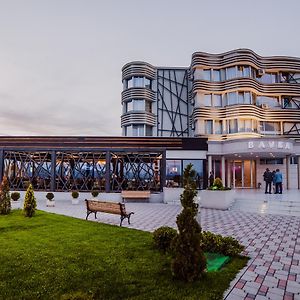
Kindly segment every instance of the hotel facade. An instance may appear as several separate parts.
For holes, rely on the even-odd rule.
[[[239,49],[220,54],[194,53],[189,67],[157,67],[145,62],[132,62],[125,65],[122,70],[122,83],[123,81],[121,126],[123,136],[132,137],[174,137],[207,139],[208,149],[193,153],[193,159],[204,159],[206,175],[213,171],[215,177],[220,177],[225,184],[233,188],[259,188],[263,183],[263,173],[267,167],[272,171],[279,168],[283,174],[285,189],[300,189],[300,58],[281,56],[262,57],[248,49]],[[182,173],[182,158],[189,159],[188,154],[182,152],[166,158],[166,186],[179,186]]]

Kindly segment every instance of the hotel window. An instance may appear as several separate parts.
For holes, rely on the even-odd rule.
[[[131,78],[127,80],[127,88],[139,87],[143,88],[147,88],[151,89],[151,80],[147,78],[138,76],[134,76],[136,77],[131,77]]]
[[[275,83],[278,81],[276,80],[277,74],[273,73],[266,73],[261,76],[262,77],[258,77],[255,79],[261,83],[266,84],[270,84]]]
[[[232,119],[227,121],[228,123],[228,131],[229,135],[231,133],[237,133],[238,131],[238,124],[237,119]]]
[[[260,96],[256,96],[256,105],[262,107],[268,108],[268,107],[272,108],[276,107],[280,107],[280,105],[279,98],[277,97]]]
[[[209,69],[204,69],[203,72],[203,79],[207,81],[211,81],[211,70]]]
[[[290,159],[290,164],[298,164],[298,157],[294,156],[291,156]]]
[[[235,92],[231,92],[227,93],[227,105],[236,105],[238,103],[237,98],[237,93]]]
[[[144,125],[142,124],[140,125],[132,125],[132,136],[145,136],[145,134]]]
[[[280,126],[279,122],[266,122],[262,121],[264,122],[260,122],[260,132],[267,135],[269,134],[271,135],[280,134]]]
[[[221,71],[219,70],[213,70],[213,81],[217,81],[215,82],[221,81]]]
[[[218,94],[214,94],[213,97],[213,106],[216,107],[222,107],[222,95]]]
[[[238,122],[238,131],[241,132],[250,132],[254,131],[252,129],[252,120],[250,119],[239,119]]]
[[[215,134],[223,134],[223,124],[222,120],[216,120],[213,122],[215,122],[214,124]]]
[[[236,67],[228,67],[230,68],[226,68],[226,80],[229,80],[237,77],[237,72]]]
[[[205,134],[213,134],[213,121],[211,120],[206,120],[205,123]]]
[[[133,111],[145,111],[145,100],[141,99],[133,99],[129,101],[126,104],[126,112]]]
[[[212,106],[212,94],[204,94],[204,106],[210,106],[208,107]]]
[[[146,125],[146,136],[153,136],[152,129],[152,127],[148,125]]]
[[[283,164],[283,159],[281,158],[277,158],[279,159],[260,159],[260,165],[278,165]]]
[[[237,66],[237,77],[251,77],[251,73],[250,66],[239,66],[241,65]]]

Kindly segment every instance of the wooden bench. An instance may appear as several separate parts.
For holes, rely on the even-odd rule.
[[[149,199],[150,197],[150,191],[134,191],[124,190],[126,191],[122,191],[121,195],[123,199],[123,203],[125,199],[142,199],[140,200]]]
[[[120,215],[120,226],[122,226],[122,224],[123,220],[127,218],[128,220],[128,224],[130,224],[130,218],[133,213],[134,215],[134,212],[127,213],[125,208],[125,204],[123,203],[116,203],[112,202],[98,201],[85,199],[87,210],[87,212],[86,221],[91,213],[95,213],[95,220],[97,217],[97,212],[101,212]]]

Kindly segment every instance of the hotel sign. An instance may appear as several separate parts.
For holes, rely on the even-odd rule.
[[[248,144],[248,149],[267,150],[272,150],[270,149],[279,150],[292,150],[293,146],[294,145],[290,142],[276,141],[272,141],[249,141]]]

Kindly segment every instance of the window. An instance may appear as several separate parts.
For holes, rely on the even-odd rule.
[[[238,103],[237,100],[237,93],[235,92],[231,92],[227,93],[227,105],[234,105]]]
[[[137,87],[146,88],[151,88],[151,80],[145,77],[134,76],[136,77],[131,77],[131,78],[127,80],[127,88]]]
[[[214,98],[213,102],[215,103],[213,103],[214,105],[212,106],[217,107],[222,107],[222,95],[218,94],[214,94],[213,97]]]
[[[215,127],[215,134],[222,134],[223,132],[223,124],[222,120],[215,120],[215,125],[214,123]]]
[[[209,81],[211,81],[211,70],[209,69],[204,69],[203,72],[203,79]]]
[[[205,134],[212,134],[213,132],[213,121],[211,120],[206,120],[205,123]]]
[[[229,80],[237,77],[236,67],[230,67],[226,69],[226,80]]]
[[[152,136],[153,135],[152,131],[152,127],[148,125],[146,125],[146,136]]]
[[[133,111],[145,111],[145,100],[141,99],[133,99],[129,101],[126,104],[126,112]]]
[[[238,131],[241,132],[250,132],[254,131],[252,129],[252,120],[250,119],[239,119],[238,122]]]
[[[264,74],[260,77],[255,78],[258,79],[256,80],[264,84],[269,84],[276,83],[276,74],[274,73],[266,73]]]
[[[259,96],[257,96],[256,99],[256,104],[257,106],[266,107],[280,107],[279,98],[277,97]]]
[[[268,134],[272,135],[276,134],[280,134],[280,126],[279,122],[261,122],[260,127],[261,134],[262,133],[267,135]]]
[[[132,125],[132,136],[145,136],[144,126],[143,124],[141,125]]]
[[[264,164],[271,165],[276,165],[283,164],[283,159],[281,158],[277,158],[279,159],[260,159],[260,165],[266,165]]]
[[[298,164],[298,157],[294,156],[291,156],[290,159],[290,164]]]
[[[221,81],[221,74],[220,70],[213,70],[213,81],[217,81],[215,82]]]
[[[237,133],[238,131],[238,124],[237,119],[230,119],[232,120],[228,120],[228,133]]]
[[[212,106],[212,94],[204,94],[204,106]]]

